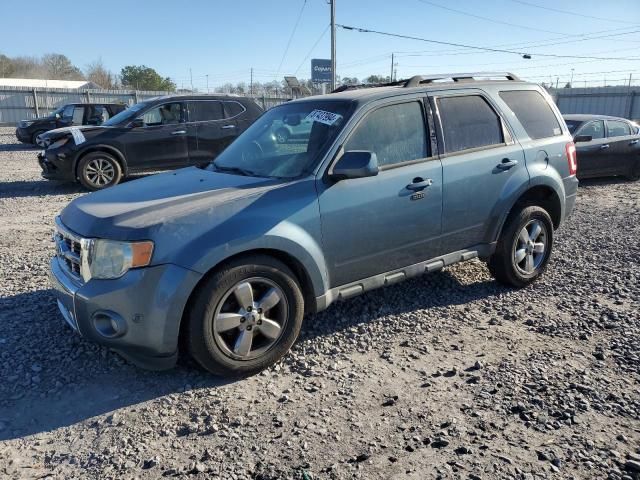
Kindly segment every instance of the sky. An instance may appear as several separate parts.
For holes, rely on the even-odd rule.
[[[249,82],[252,67],[255,81],[281,80],[285,74],[309,78],[311,58],[330,58],[330,8],[326,0],[127,1],[91,2],[55,1],[31,0],[27,2],[12,2],[11,9],[4,9],[0,39],[0,54],[37,56],[52,52],[66,54],[80,69],[99,58],[113,72],[119,72],[123,66],[144,64],[171,78],[179,87],[204,89],[226,83]],[[573,74],[575,86],[598,86],[628,82],[630,73],[634,85],[640,85],[640,1],[633,0],[457,0],[336,0],[336,23],[345,25],[445,42],[509,50],[530,54],[532,59],[524,59],[517,53],[488,52],[381,35],[337,29],[337,72],[339,76],[364,78],[371,74],[390,75],[392,52],[398,79],[416,74],[479,71],[509,71],[532,81],[565,84]],[[593,57],[599,58],[567,58],[542,55]]]

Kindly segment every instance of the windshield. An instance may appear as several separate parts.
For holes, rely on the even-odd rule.
[[[295,178],[310,172],[320,160],[348,118],[350,103],[345,101],[306,101],[287,103],[269,110],[258,119],[230,145],[209,165],[208,169],[223,171],[243,175],[284,178]]]
[[[566,120],[566,123],[570,133],[573,134],[576,130],[582,123],[581,121],[571,120]]]
[[[142,102],[134,105],[126,109],[112,117],[101,125],[108,126],[114,126],[124,122],[132,120],[136,115],[136,113],[148,106],[148,102]]]

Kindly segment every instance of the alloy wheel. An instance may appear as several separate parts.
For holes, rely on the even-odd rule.
[[[94,186],[100,188],[112,182],[116,174],[114,165],[109,160],[102,158],[94,158],[85,166],[85,176],[88,182]]]
[[[532,274],[535,270],[541,266],[545,259],[547,243],[547,229],[543,222],[534,218],[528,222],[521,230],[515,242],[513,250],[513,259],[517,269],[526,275]]]
[[[236,360],[251,360],[262,356],[276,344],[282,335],[289,315],[289,307],[283,290],[272,280],[262,277],[254,277],[238,283],[227,292],[217,306],[213,318],[213,332],[215,341],[225,355]]]

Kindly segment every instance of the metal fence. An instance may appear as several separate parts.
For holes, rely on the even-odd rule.
[[[596,114],[616,116],[634,120],[640,120],[640,88],[636,87],[615,87],[579,88],[553,89],[549,91],[563,114]]]
[[[0,125],[15,125],[21,120],[45,116],[61,106],[70,103],[85,103],[96,102],[134,104],[147,99],[167,94],[171,92],[157,91],[106,90],[46,89],[15,87],[0,87]],[[288,97],[275,97],[260,96],[254,98],[265,110],[288,100]]]

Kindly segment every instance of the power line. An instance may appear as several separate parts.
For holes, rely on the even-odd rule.
[[[390,33],[358,27],[349,26],[337,24],[342,29],[355,31],[361,33],[371,33],[391,37],[400,38],[437,44],[453,46],[481,51],[514,54],[522,56],[529,56],[533,54],[523,51],[518,51],[477,46],[471,45],[423,38],[413,36]],[[546,57],[583,59],[606,60],[623,60],[627,61],[636,60],[640,60],[640,57],[596,57],[573,55],[564,55],[552,54],[536,53],[532,55]]]
[[[425,4],[462,15],[498,24],[500,24],[518,28],[547,33],[551,33],[555,34],[562,35],[562,32],[553,31],[519,24],[516,24],[487,17],[482,16],[459,10],[450,7],[444,6],[428,0],[417,0],[424,4]]]
[[[327,25],[326,27],[318,38],[313,45],[298,67],[297,68],[294,73],[294,75],[297,75],[297,73],[313,52],[322,39],[323,39],[330,27],[330,25]]]
[[[276,76],[278,75],[281,69],[283,63],[288,52],[289,48],[298,26],[304,10],[308,0],[304,0],[304,1],[299,13],[288,41],[280,63],[277,70]]]
[[[511,0],[512,2],[522,4],[527,6],[559,13],[580,17],[600,20],[618,23],[621,23],[637,25],[639,24],[636,22],[632,22],[623,20],[607,18],[583,14],[564,10],[558,9],[551,7],[547,7],[526,1],[520,0]]]

